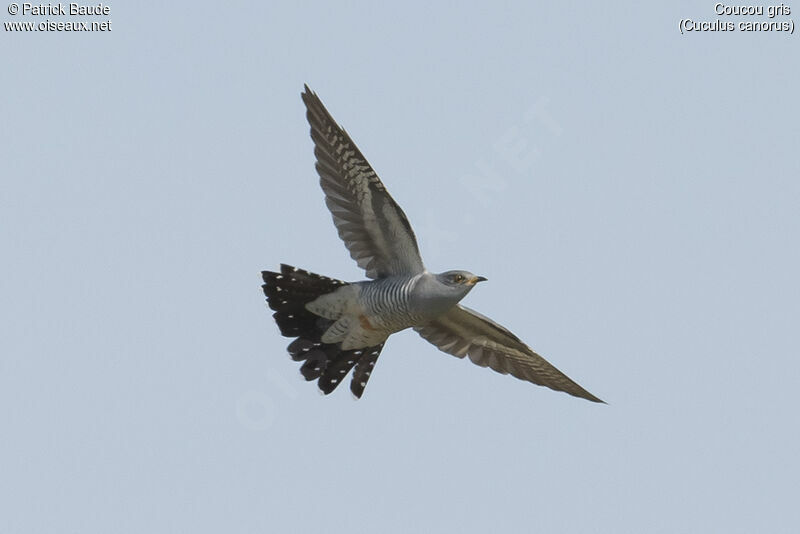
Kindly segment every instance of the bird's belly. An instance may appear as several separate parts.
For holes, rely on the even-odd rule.
[[[364,330],[385,333],[387,336],[418,324],[419,320],[407,313],[396,313],[364,313],[358,317],[360,325]]]
[[[420,322],[421,318],[410,309],[407,284],[399,281],[387,280],[373,283],[362,288],[359,298],[362,312],[359,316],[359,323],[364,330],[382,332],[388,335],[410,327]]]

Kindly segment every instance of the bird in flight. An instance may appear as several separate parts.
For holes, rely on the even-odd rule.
[[[329,395],[353,369],[350,388],[355,397],[361,397],[387,338],[394,333],[411,327],[423,338],[445,352],[461,358],[466,356],[477,365],[595,402],[603,402],[554,367],[504,327],[459,303],[484,278],[460,269],[433,274],[424,267],[414,233],[404,213],[389,194],[382,182],[346,132],[337,124],[317,96],[306,85],[301,96],[306,108],[321,187],[338,233],[358,266],[364,269],[370,280],[348,283],[282,264],[279,272],[263,271],[263,289],[281,334],[294,339],[287,348],[292,359],[303,363],[300,370],[306,381],[316,380],[321,391]]]

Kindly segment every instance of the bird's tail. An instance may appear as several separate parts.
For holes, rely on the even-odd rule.
[[[263,287],[269,307],[275,312],[273,316],[283,336],[296,338],[287,348],[293,360],[304,362],[300,370],[307,381],[318,379],[318,387],[326,394],[332,392],[343,380],[348,372],[355,367],[350,389],[356,397],[360,398],[379,355],[383,345],[353,350],[342,350],[340,343],[330,344],[322,343],[321,338],[333,321],[319,316],[306,309],[306,304],[347,284],[348,283],[282,264],[280,272],[262,271]]]

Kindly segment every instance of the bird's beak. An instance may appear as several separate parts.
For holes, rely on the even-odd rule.
[[[477,276],[473,278],[469,281],[470,286],[471,285],[474,285],[478,283],[478,282],[485,281],[488,279],[486,278],[481,276]]]

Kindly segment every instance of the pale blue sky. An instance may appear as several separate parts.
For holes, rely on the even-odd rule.
[[[370,3],[111,3],[111,33],[2,33],[0,248],[3,252],[0,318],[0,533],[337,532],[533,532],[618,533],[797,532],[800,527],[797,393],[800,298],[799,36],[780,33],[678,33],[679,19],[715,20],[711,2],[560,4],[414,3],[389,8]],[[302,380],[262,300],[259,272],[284,262],[351,281],[363,277],[339,240],[319,190],[300,92],[306,81],[366,154],[415,227],[426,264],[433,270],[467,269],[490,278],[464,302],[504,324],[609,406],[596,405],[491,372],[440,352],[409,331],[390,338],[360,402],[343,389],[326,398]]]

